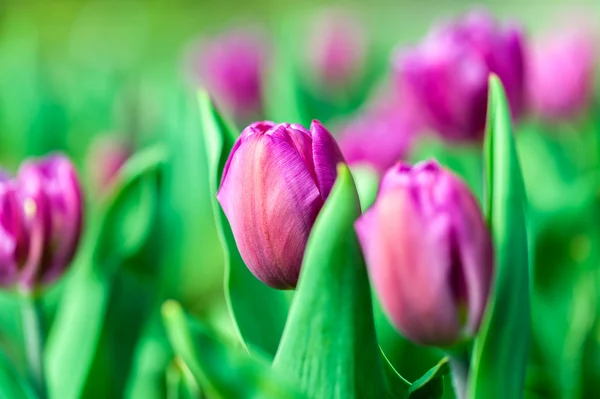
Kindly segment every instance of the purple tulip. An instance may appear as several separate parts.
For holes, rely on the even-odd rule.
[[[459,21],[444,25],[433,31],[417,47],[400,52],[395,59],[395,76],[398,89],[407,100],[414,103],[427,120],[428,127],[435,130],[448,140],[461,141],[482,140],[486,117],[488,83],[489,73],[495,73],[502,81],[506,90],[513,117],[519,117],[524,107],[524,58],[522,46],[522,35],[519,29],[512,26],[504,29],[500,28],[491,16],[482,12],[472,12]]]
[[[17,281],[20,269],[27,251],[27,239],[25,230],[23,224],[23,210],[19,201],[15,182],[2,172],[0,172],[0,286],[13,286]]]
[[[478,330],[491,284],[493,272],[493,256],[491,238],[475,198],[463,182],[432,160],[412,166],[400,163],[389,170],[383,180],[376,202],[356,223],[356,230],[364,252],[370,276],[383,307],[395,326],[410,340],[424,345],[451,346],[473,336]]]
[[[364,29],[359,20],[347,12],[331,10],[318,16],[313,22],[308,32],[309,38],[308,60],[319,84],[329,87],[339,88],[351,82],[362,70],[364,66],[366,47],[366,42]]]
[[[246,118],[261,112],[262,104],[262,76],[268,53],[266,43],[258,30],[249,28],[238,28],[200,44],[200,52],[194,56],[193,67],[201,85],[205,87],[216,100],[219,105],[239,118]]]
[[[352,120],[342,129],[339,140],[341,150],[348,164],[368,164],[375,168],[378,172],[383,173],[397,162],[406,158],[409,154],[422,123],[415,118],[417,114],[400,102],[393,95],[385,95],[380,98],[376,98],[376,102],[368,107],[365,111],[356,118]]]
[[[300,125],[265,121],[252,124],[243,131],[233,148],[224,169],[221,185],[217,197],[231,226],[234,237],[241,256],[252,273],[260,280],[273,288],[288,289],[296,287],[306,244],[311,228],[335,181],[337,164],[344,161],[341,153],[331,134],[317,121],[313,121],[309,131]]]
[[[596,44],[589,33],[582,31],[572,30],[563,32],[542,42],[536,43],[531,48],[528,61],[528,93],[531,109],[539,116],[548,120],[553,120],[575,116],[583,110],[589,103],[594,87],[595,61],[596,56],[595,51]]]
[[[109,136],[103,136],[93,143],[87,160],[92,182],[96,192],[101,193],[109,189],[121,168],[132,154],[132,148],[128,143],[115,137]]]
[[[49,284],[61,276],[73,257],[79,241],[82,225],[82,198],[79,182],[71,162],[62,155],[52,155],[39,160],[24,162],[19,169],[17,180],[21,203],[24,211],[24,225],[27,231],[29,243],[29,249],[22,273],[19,278],[21,284],[28,289],[40,284]]]

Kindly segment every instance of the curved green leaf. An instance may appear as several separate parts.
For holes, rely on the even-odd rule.
[[[408,391],[411,385],[410,382],[400,375],[394,367],[386,356],[383,350],[381,350],[384,371],[386,383],[388,390],[389,396],[392,398],[404,398],[408,395]]]
[[[24,376],[20,375],[14,365],[4,353],[0,350],[0,398],[13,399],[34,399],[38,397],[33,388]]]
[[[525,210],[526,202],[523,181],[513,138],[509,108],[505,93],[500,80],[493,75],[490,80],[486,134],[486,149],[487,213],[495,248],[496,270],[494,284],[479,335],[475,345],[470,373],[468,394],[470,398],[523,398],[526,367],[530,337],[530,292],[527,236]]]
[[[411,385],[408,391],[408,398],[413,399],[437,399],[441,398],[444,392],[443,376],[448,374],[449,370],[448,358],[446,356],[435,366]]]
[[[274,360],[273,367],[296,379],[307,396],[317,398],[384,398],[386,394],[383,366],[376,338],[373,318],[370,287],[365,265],[354,228],[354,222],[360,214],[360,206],[354,182],[347,166],[338,166],[338,177],[331,193],[317,219],[309,238],[297,290],[279,349]]]
[[[175,352],[185,364],[202,390],[208,393],[209,397],[227,399],[231,398],[298,399],[302,397],[291,383],[270,368],[268,360],[258,355],[251,357],[246,353],[238,349],[226,346],[213,336],[199,323],[191,324],[191,320],[187,320],[183,310],[177,302],[169,301],[163,305],[162,313],[169,338]]]
[[[199,100],[203,132],[203,136],[206,141],[207,158],[209,163],[210,185],[213,209],[218,232],[226,254],[225,290],[227,302],[242,342],[248,349],[254,346],[271,355],[275,355],[283,329],[288,312],[289,302],[284,292],[275,290],[267,286],[254,277],[244,263],[239,253],[229,224],[221,208],[216,199],[216,194],[220,183],[223,170],[228,157],[237,136],[216,110],[207,93],[202,92],[199,96]]]
[[[50,396],[67,399],[80,397],[97,350],[111,294],[111,282],[117,270],[144,242],[153,223],[155,208],[154,198],[159,171],[166,158],[166,153],[160,148],[153,148],[139,153],[130,159],[124,166],[112,193],[107,198],[97,220],[92,221],[90,229],[76,262],[73,266],[73,272],[65,283],[64,293],[58,308],[55,320],[49,335],[45,354],[46,372]]]

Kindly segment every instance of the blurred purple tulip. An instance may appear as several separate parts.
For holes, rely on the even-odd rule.
[[[23,210],[19,200],[15,182],[2,172],[0,172],[0,286],[13,286],[17,281],[18,277],[27,249],[27,238],[23,223]]]
[[[224,33],[220,36],[204,41],[200,45],[199,52],[194,56],[193,67],[199,84],[205,87],[214,98],[218,104],[238,118],[245,118],[260,113],[262,108],[262,75],[267,61],[268,53],[267,44],[259,30],[251,28],[237,28]]]
[[[483,135],[486,116],[488,81],[490,73],[495,73],[500,77],[506,90],[513,117],[518,118],[523,112],[525,96],[524,78],[525,72],[523,48],[523,36],[520,30],[513,26],[501,28],[491,16],[481,11],[468,13],[463,19],[443,25],[429,34],[417,47],[402,51],[395,57],[394,66],[397,88],[407,100],[413,102],[427,120],[428,127],[435,130],[448,140],[461,141],[480,140]]]
[[[53,155],[37,160],[27,161],[22,164],[17,175],[17,181],[20,198],[24,213],[24,224],[27,231],[29,246],[28,254],[19,279],[23,286],[30,289],[41,284],[49,284],[62,275],[74,256],[81,235],[83,206],[79,182],[72,164],[67,158],[61,155]]]
[[[544,119],[553,120],[575,116],[579,113],[589,104],[594,88],[595,60],[596,56],[594,39],[591,34],[582,30],[569,30],[548,38],[544,41],[536,43],[530,48],[528,63],[528,97],[533,112]]]
[[[408,107],[402,105],[400,101],[392,95],[386,95],[376,98],[376,103],[371,105],[362,113],[348,123],[342,128],[339,139],[339,145],[348,164],[368,164],[375,168],[378,172],[383,173],[391,166],[407,157],[421,127],[421,122],[416,119],[417,114]]]
[[[350,13],[339,10],[330,10],[319,15],[312,23],[308,31],[309,39],[308,60],[319,84],[329,87],[339,88],[352,82],[364,67],[366,47],[366,41],[365,32],[360,20]]]
[[[398,330],[411,340],[424,345],[451,346],[475,335],[479,327],[491,284],[493,272],[493,256],[491,238],[475,198],[463,182],[432,160],[412,166],[400,163],[388,171],[383,180],[376,202],[356,223],[356,229],[362,246],[372,282],[384,309]]]
[[[230,224],[241,256],[252,273],[260,280],[273,288],[290,289],[296,286],[306,244],[311,228],[333,185],[336,177],[336,165],[344,159],[331,134],[317,121],[313,121],[309,131],[300,125],[265,121],[252,124],[245,129],[235,144],[225,166],[220,188],[217,197]]]
[[[87,159],[90,175],[95,192],[102,193],[106,191],[112,184],[119,171],[132,154],[132,147],[125,141],[113,136],[103,136],[92,143]]]

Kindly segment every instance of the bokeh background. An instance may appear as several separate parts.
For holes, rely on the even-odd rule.
[[[484,7],[501,20],[513,19],[523,24],[528,38],[542,37],[565,21],[594,25],[600,16],[600,2],[593,0],[577,2],[552,0],[510,1],[353,1],[337,2],[288,0],[232,1],[3,1],[0,7],[0,165],[13,172],[24,158],[62,150],[75,161],[85,184],[88,212],[92,215],[103,195],[93,178],[107,161],[92,156],[103,139],[123,143],[134,151],[162,142],[174,155],[163,180],[166,195],[161,254],[146,264],[159,263],[161,296],[179,299],[189,311],[213,322],[226,333],[230,328],[223,292],[223,254],[215,230],[209,194],[207,169],[197,114],[196,91],[200,88],[195,55],[206,41],[238,26],[260,27],[273,52],[269,60],[274,66],[265,73],[266,109],[254,115],[236,118],[239,129],[253,117],[306,123],[318,117],[337,135],[337,127],[357,112],[389,77],[391,53],[401,46],[419,41],[436,21],[457,16],[476,7]],[[587,264],[595,246],[586,229],[589,215],[577,207],[582,224],[569,213],[558,213],[588,194],[588,188],[578,189],[552,178],[537,180],[544,171],[556,169],[563,180],[570,183],[598,159],[590,158],[584,168],[572,167],[580,159],[582,143],[566,141],[563,160],[550,150],[543,152],[533,138],[525,143],[526,153],[540,155],[523,161],[527,181],[536,181],[547,196],[533,194],[534,207],[538,205],[540,226],[547,226],[546,218],[564,221],[555,228],[538,227],[545,240],[532,240],[535,253],[562,266],[549,269],[562,271],[566,263]],[[315,44],[311,33],[321,12],[340,10],[351,13],[365,32],[364,67],[359,77],[343,95],[332,94],[329,88],[313,81],[309,64]],[[563,321],[567,326],[573,311],[560,295],[571,297],[581,277],[556,283],[565,277],[559,272],[540,276],[544,292],[538,304],[544,312],[565,305]],[[307,104],[302,114],[294,113],[286,91],[290,74],[304,86]],[[50,290],[46,303],[49,321],[62,294],[62,282]],[[402,370],[409,379],[418,378],[436,356],[422,367]],[[108,393],[135,392],[130,383],[119,382]],[[555,344],[540,350],[540,364],[545,364]],[[585,124],[561,124],[561,129],[575,133]],[[539,379],[550,380],[553,373],[541,367]],[[4,326],[19,324],[5,315]],[[142,373],[144,362],[136,360],[141,367],[132,373]],[[567,376],[556,383],[570,385]],[[10,332],[2,339],[10,343]],[[139,266],[133,272],[144,275]],[[551,145],[561,145],[561,138]],[[189,147],[190,139],[197,147]],[[561,346],[557,352],[569,350]]]

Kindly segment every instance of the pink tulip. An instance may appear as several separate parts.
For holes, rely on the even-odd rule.
[[[367,164],[375,168],[378,172],[382,173],[399,161],[405,159],[409,155],[422,124],[417,118],[417,113],[401,102],[396,96],[386,93],[380,97],[376,97],[374,103],[370,104],[365,111],[350,121],[342,128],[339,140],[341,150],[348,164]]]
[[[82,196],[78,179],[74,167],[68,159],[61,155],[52,155],[41,159],[28,161],[22,164],[18,172],[17,181],[20,199],[24,212],[24,225],[27,231],[29,243],[29,249],[22,273],[19,278],[22,285],[30,288],[40,284],[49,284],[62,275],[74,256],[81,234],[83,210]]]
[[[308,59],[319,84],[328,87],[339,88],[352,82],[363,69],[365,60],[366,46],[365,32],[360,20],[350,13],[331,10],[320,15],[312,22],[311,29],[307,30],[309,37]]]
[[[596,56],[595,45],[592,36],[583,31],[572,30],[563,32],[533,45],[530,51],[528,62],[528,92],[530,104],[533,112],[544,119],[553,120],[575,116],[586,107],[591,99],[594,87],[595,61]]]
[[[238,118],[246,118],[261,112],[262,106],[262,97],[263,75],[268,56],[267,44],[259,30],[251,28],[237,28],[215,37],[205,40],[200,44],[198,53],[194,55],[193,66],[198,83],[208,90],[220,106]]]
[[[220,188],[217,197],[231,226],[241,256],[252,273],[263,282],[274,288],[288,289],[296,287],[307,239],[314,221],[330,192],[336,177],[336,165],[343,160],[340,150],[329,132],[317,121],[313,121],[309,131],[300,125],[284,123],[277,125],[269,121],[254,123],[245,129],[235,144],[225,166]]]
[[[424,345],[451,346],[475,335],[479,327],[491,284],[493,271],[493,257],[491,239],[474,196],[460,179],[442,168],[435,162],[430,161],[411,166],[400,163],[389,170],[383,180],[375,204],[356,223],[356,228],[365,256],[371,280],[385,310],[397,329],[409,339]]]
[[[21,268],[28,249],[28,245],[26,233],[23,223],[24,217],[22,208],[18,198],[16,183],[6,175],[0,172],[0,286],[11,286],[16,283],[20,269]]]
[[[400,51],[394,61],[396,84],[403,97],[412,103],[426,119],[429,128],[433,129],[446,139],[454,141],[477,141],[482,140],[486,119],[488,80],[491,73],[498,75],[505,87],[513,117],[518,118],[524,109],[525,101],[525,72],[523,48],[523,34],[514,26],[503,28],[489,14],[479,11],[470,13],[460,20],[440,26],[429,35],[415,48]]]

